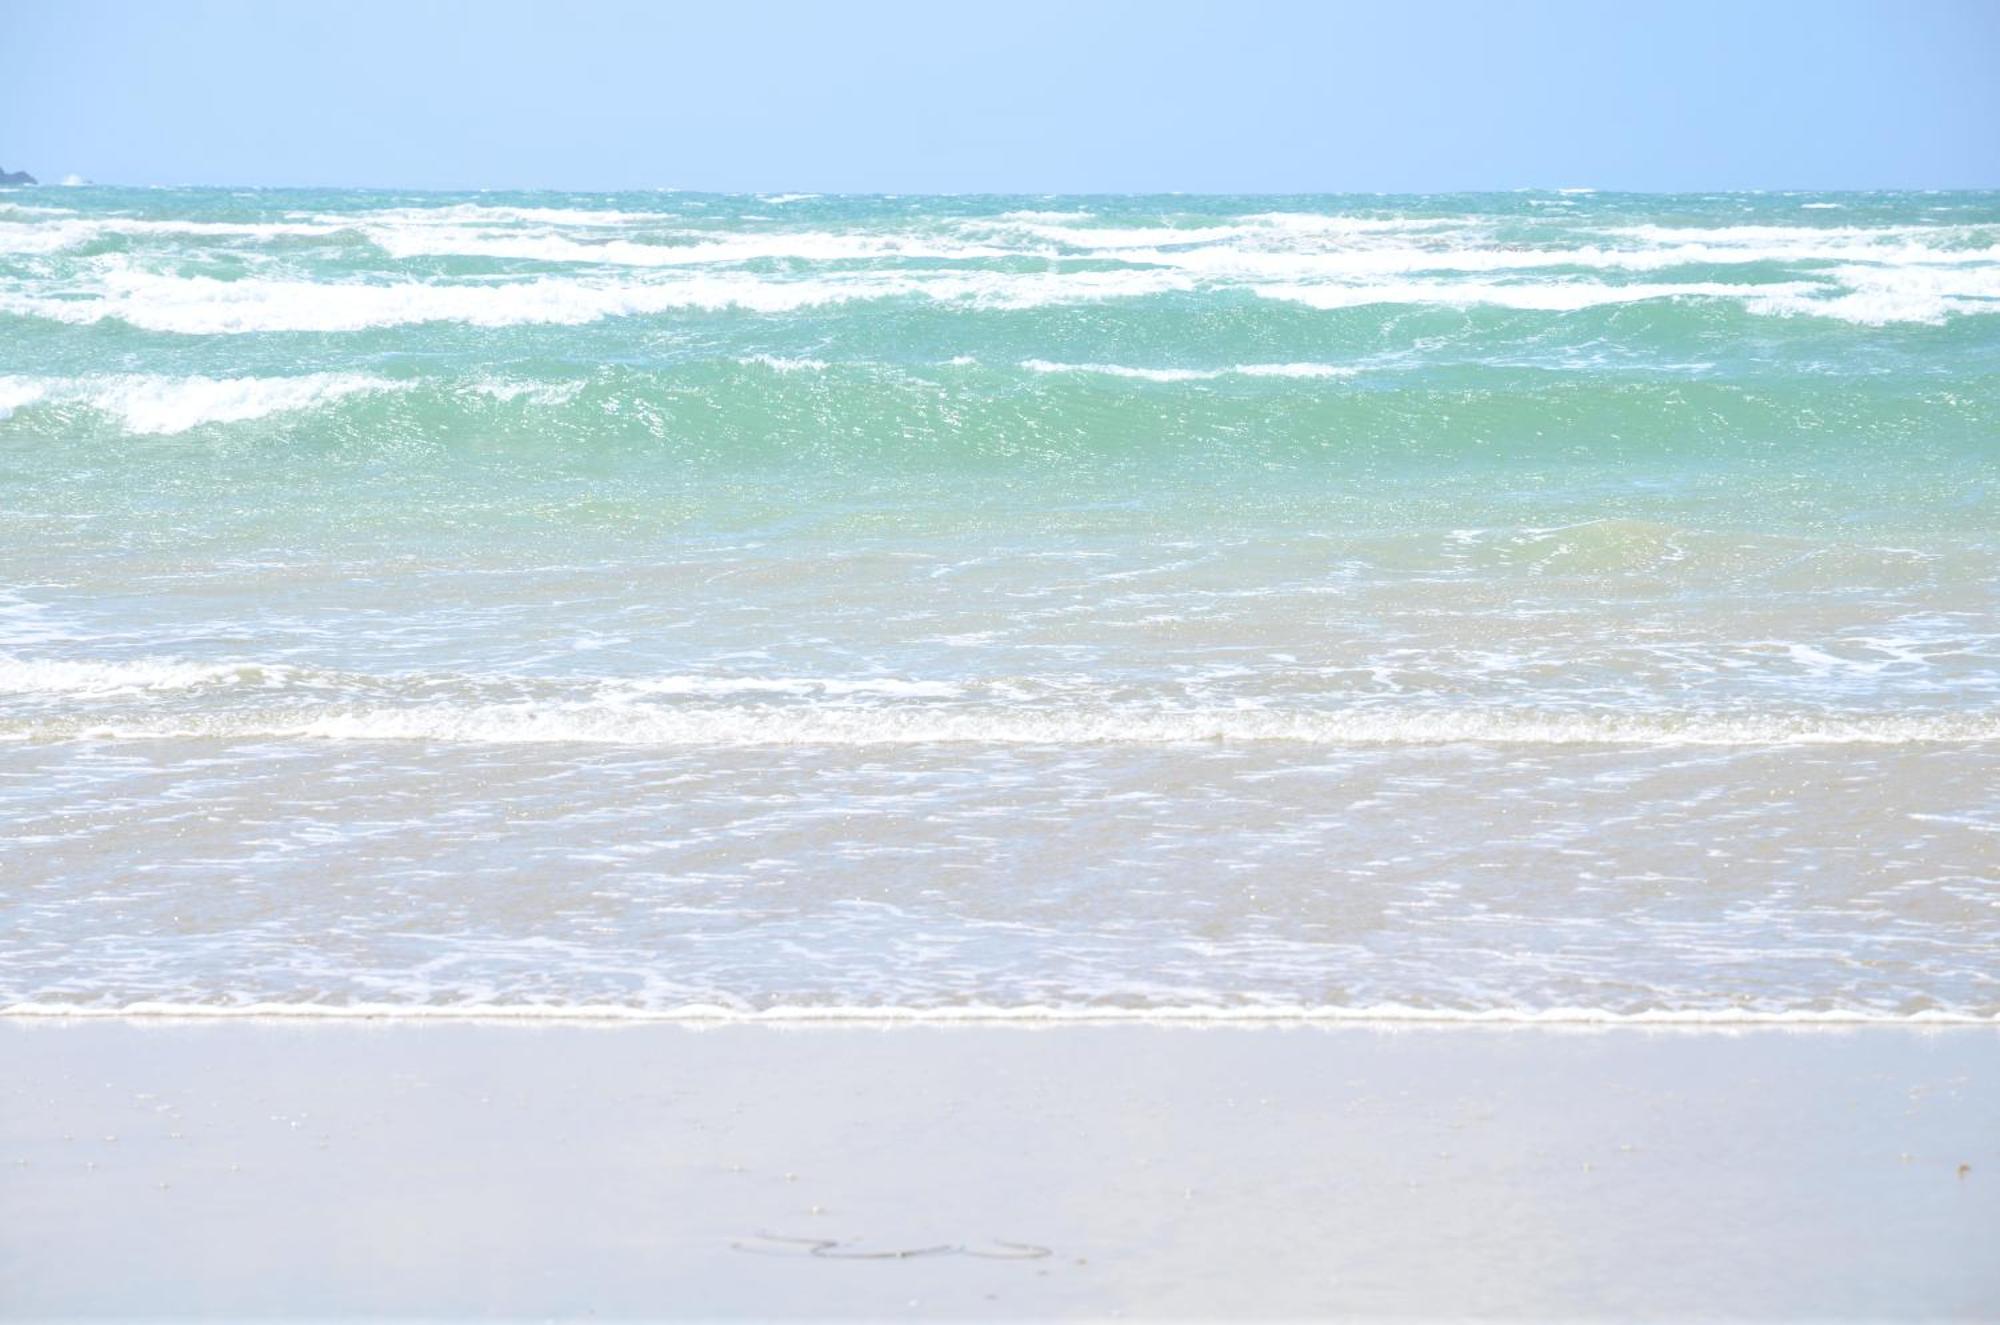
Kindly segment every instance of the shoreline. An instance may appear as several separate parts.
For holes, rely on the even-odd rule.
[[[897,1028],[1112,1026],[1199,1028],[1208,1026],[1357,1028],[1680,1029],[1693,1032],[1736,1029],[1815,1029],[2000,1030],[2000,1015],[1925,1009],[1909,1013],[1881,1013],[1847,1010],[1660,1009],[1629,1012],[1584,1008],[1456,1010],[1397,1007],[1146,1007],[981,1006],[913,1008],[780,1006],[759,1010],[700,1004],[668,1008],[575,1005],[245,1004],[171,1004],[144,1002],[111,1007],[23,1004],[0,1006],[0,1023],[129,1021],[137,1024],[186,1022],[431,1024],[716,1027],[722,1026]]]
[[[1077,1316],[1146,1315],[1980,1317],[2000,1305],[2000,1183],[2000,1053],[1966,1027],[1212,1024],[890,1025],[0,1018],[0,1315],[150,1315]]]

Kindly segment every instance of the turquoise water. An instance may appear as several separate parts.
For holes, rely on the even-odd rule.
[[[80,189],[0,190],[0,934],[0,1002],[26,1008],[295,1006],[336,1009],[1050,1015],[1228,1011],[1321,1016],[1978,1017],[2000,1016],[2000,512],[2000,194],[875,198]]]

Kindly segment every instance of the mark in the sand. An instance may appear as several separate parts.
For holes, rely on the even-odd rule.
[[[1052,1249],[1036,1245],[993,1239],[983,1246],[960,1244],[941,1244],[904,1249],[862,1250],[834,1239],[791,1237],[760,1232],[753,1236],[756,1243],[771,1244],[762,1246],[744,1241],[731,1242],[732,1248],[745,1253],[772,1256],[808,1256],[821,1259],[900,1260],[950,1255],[997,1260],[1036,1260],[1052,1255]]]

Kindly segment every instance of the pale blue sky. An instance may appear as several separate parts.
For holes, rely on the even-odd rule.
[[[1636,190],[2000,186],[2000,0],[1741,0],[1737,3],[1335,3],[1015,2],[1001,4],[529,3],[525,0],[263,0],[0,0],[0,163],[52,179],[73,172],[109,182],[850,191],[1391,191],[1583,185]]]

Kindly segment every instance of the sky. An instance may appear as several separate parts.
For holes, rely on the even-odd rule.
[[[1088,0],[678,4],[595,0],[0,0],[0,167],[127,184],[873,192],[1409,192],[1575,186],[1644,190],[2000,187],[2000,0],[1688,0],[1684,3],[1415,0],[1369,4]]]

